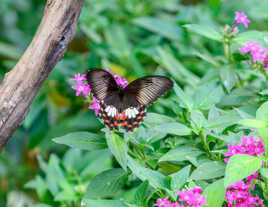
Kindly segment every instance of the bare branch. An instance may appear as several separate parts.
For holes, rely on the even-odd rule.
[[[29,46],[14,68],[6,74],[4,79],[0,87],[0,153],[6,144],[9,138],[16,129],[23,121],[29,110],[33,99],[36,95],[45,79],[56,64],[62,57],[66,49],[68,44],[73,37],[75,32],[78,19],[84,0],[48,0],[45,9],[43,18],[34,38]]]

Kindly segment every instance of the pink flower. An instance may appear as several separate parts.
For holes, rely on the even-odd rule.
[[[254,197],[249,191],[251,186],[251,190],[254,190],[255,186],[255,184],[252,185],[252,181],[258,179],[258,173],[256,172],[246,178],[244,182],[243,180],[238,181],[227,188],[225,197],[228,203],[228,207],[249,207],[260,206],[260,205],[264,207],[263,200],[262,200],[257,196]],[[259,155],[265,152],[265,150],[262,142],[259,136],[257,141],[252,137],[254,136],[250,136],[248,137],[242,137],[241,136],[242,140],[241,144],[235,143],[233,146],[229,144],[228,147],[229,151],[225,153],[225,157],[230,157],[236,154],[248,154],[254,156],[255,156]],[[229,158],[225,158],[224,161],[227,162],[229,161]]]
[[[260,138],[258,138],[258,140],[253,139],[253,136],[248,136],[250,137],[241,137],[242,139],[242,141],[240,145],[237,143],[236,142],[233,146],[229,144],[227,146],[229,150],[229,151],[224,154],[225,156],[226,157],[230,157],[236,154],[246,154],[256,156],[261,154],[265,152],[265,150],[263,146],[263,144]],[[229,159],[230,158],[225,158],[224,161],[227,163]]]
[[[157,199],[157,203],[153,204],[154,206],[163,207],[169,207],[167,206],[171,204],[170,203],[168,199],[168,196],[166,196],[163,200],[160,198]]]
[[[170,203],[165,207],[183,207],[185,206],[180,204],[176,202],[174,203]]]
[[[247,177],[246,180],[249,181],[250,185],[252,181],[257,179],[258,177],[258,173],[256,172],[255,171],[252,175]]]
[[[93,100],[93,104],[88,107],[89,109],[94,110],[95,110],[95,114],[96,116],[99,112],[99,101],[95,98],[93,98],[92,102]]]
[[[90,92],[90,88],[88,84],[85,84],[81,83],[81,84],[73,86],[72,85],[72,89],[76,90],[76,96],[78,96],[82,93],[84,95],[88,95]]]
[[[249,41],[247,42],[240,48],[238,49],[242,52],[245,53],[249,52],[253,52],[257,50],[261,49],[258,45],[262,44],[256,41]]]
[[[268,70],[268,55],[266,55],[266,57],[264,59],[264,64],[265,70]]]
[[[115,74],[114,74],[108,69],[105,70],[110,73],[114,78],[116,82],[117,85],[121,85],[124,89],[128,84],[128,83],[126,79],[125,78],[121,78],[119,75]]]
[[[208,205],[208,203],[206,201],[206,197],[205,195],[201,196],[202,190],[200,187],[195,187],[195,188],[187,190],[177,191],[176,194],[180,196],[179,201],[188,205],[191,206],[191,205],[195,207],[202,207],[202,205]]]
[[[239,50],[245,54],[250,53],[252,57],[252,61],[255,63],[258,62],[262,62],[264,66],[265,70],[268,70],[268,49],[264,49],[258,45],[262,44],[256,41],[249,41],[243,45]]]
[[[163,207],[201,207],[204,205],[208,205],[208,203],[204,200],[206,200],[206,196],[201,196],[202,190],[200,187],[195,187],[195,188],[187,190],[177,191],[176,194],[180,196],[179,201],[180,202],[177,202],[173,203],[168,200],[168,196],[163,199],[159,198],[157,199],[157,203],[153,204],[154,206]]]
[[[251,54],[253,58],[253,62],[258,62],[259,61],[263,62],[265,59],[264,55],[266,54],[266,50],[263,50],[259,49],[253,52],[252,50]]]
[[[251,186],[251,182],[245,183],[245,182],[241,180],[242,181],[237,181],[237,182],[228,187],[227,186],[225,198],[226,199],[228,203],[228,207],[252,207],[256,206],[256,207],[261,205],[261,206],[265,207],[263,203],[263,202],[264,201],[257,196],[258,195],[254,196],[249,192],[249,190]],[[255,185],[253,185],[252,187],[254,190]]]
[[[235,12],[235,16],[236,14],[235,18],[235,22],[238,24],[239,24],[243,23],[246,28],[248,27],[248,24],[250,21],[244,13],[245,12],[239,13],[240,12]]]
[[[70,80],[74,80],[77,81],[78,85],[81,85],[83,80],[86,80],[86,74],[82,74],[81,77],[79,73],[74,75],[76,76],[75,77],[70,79]]]
[[[265,150],[262,142],[260,138],[258,136],[258,140],[254,140],[252,135],[248,137],[241,137],[242,139],[242,141],[240,145],[237,143],[236,142],[233,146],[229,144],[227,146],[229,150],[229,151],[225,153],[225,155],[226,157],[230,157],[236,154],[246,154],[256,156],[261,154],[265,152]],[[229,159],[230,158],[225,158],[224,161],[227,163]]]

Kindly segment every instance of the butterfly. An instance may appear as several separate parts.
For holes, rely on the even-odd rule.
[[[87,72],[86,77],[88,83],[91,89],[91,94],[99,101],[100,105],[100,117],[103,121],[106,126],[111,130],[118,130],[119,126],[124,128],[127,132],[131,132],[138,127],[143,120],[146,114],[146,107],[150,105],[170,90],[173,86],[173,82],[168,78],[164,76],[146,76],[135,80],[129,84],[124,88],[120,85],[117,85],[115,80],[113,76],[108,72],[104,70],[100,69],[94,69]]]

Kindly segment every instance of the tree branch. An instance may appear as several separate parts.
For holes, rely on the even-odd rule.
[[[58,61],[61,59],[66,49],[68,44],[73,37],[75,32],[77,23],[84,0],[48,0],[45,8],[43,17],[40,25],[31,43],[23,55],[13,69],[5,75],[5,77],[0,87],[0,153],[6,144],[9,138],[12,134],[23,121],[29,110],[33,99],[39,90],[42,84]]]

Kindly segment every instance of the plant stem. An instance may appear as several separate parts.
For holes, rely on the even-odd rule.
[[[230,45],[228,41],[224,41],[223,48],[224,46],[224,53],[228,62],[228,63],[232,63],[232,60],[230,54]]]
[[[201,140],[207,153],[209,156],[210,158],[211,156],[211,154],[209,148],[207,144],[206,139],[203,133],[202,134],[202,130],[199,134],[199,135],[201,138]]]
[[[207,154],[209,158],[213,160],[217,160],[217,157],[213,156],[215,155],[211,153],[208,145],[206,141],[206,139],[202,131],[199,133],[199,135],[201,138],[201,140],[203,144]]]
[[[264,177],[264,181],[265,185],[264,189],[263,189],[267,199],[268,197],[268,183],[267,178]]]
[[[262,71],[262,72],[264,75],[267,81],[268,81],[268,73],[267,75],[266,71]]]

